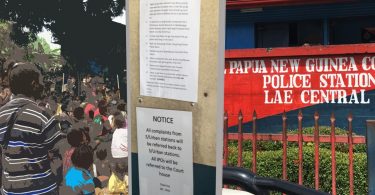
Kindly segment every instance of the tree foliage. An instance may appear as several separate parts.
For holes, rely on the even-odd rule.
[[[0,58],[6,59],[11,57],[12,53],[15,49],[20,48],[10,39],[11,29],[11,24],[5,21],[0,21]]]
[[[75,65],[80,65],[87,64],[88,59],[94,59],[100,63],[105,63],[108,59],[108,51],[117,47],[114,43],[115,39],[123,45],[120,54],[125,56],[125,43],[121,43],[121,41],[125,42],[125,33],[123,32],[123,38],[116,34],[112,33],[113,29],[118,27],[112,24],[112,17],[121,15],[125,7],[125,0],[26,0],[0,0],[0,19],[13,22],[11,38],[20,46],[27,46],[28,44],[37,40],[37,33],[41,32],[44,27],[51,31],[56,43],[62,45],[61,53],[68,62]],[[117,61],[125,60],[120,57]],[[124,26],[119,29],[125,30]]]
[[[12,23],[4,21],[0,21],[0,57],[2,63],[8,59],[19,61],[27,61],[35,63],[41,66],[45,71],[52,67],[61,67],[64,62],[60,54],[60,49],[51,49],[49,45],[44,38],[37,37],[35,41],[28,44],[28,45],[21,47],[13,42],[15,41],[10,38],[12,33]]]
[[[52,68],[57,69],[55,68],[60,69],[65,62],[63,58],[61,57],[60,53],[60,49],[52,49],[45,39],[41,37],[37,37],[35,41],[27,45],[26,52],[25,60],[28,61],[33,62],[39,65],[43,70],[48,71]]]

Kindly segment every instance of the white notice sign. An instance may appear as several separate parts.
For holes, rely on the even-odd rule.
[[[192,143],[192,113],[183,111],[168,110],[144,108],[137,107],[136,111],[137,119],[138,152],[140,195],[193,195],[193,166]]]
[[[166,98],[193,102],[197,102],[198,84],[199,45],[200,19],[200,0],[140,0],[140,94],[144,96],[148,96]]]

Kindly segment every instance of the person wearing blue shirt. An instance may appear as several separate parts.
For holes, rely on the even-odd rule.
[[[95,178],[90,174],[89,169],[93,163],[93,152],[90,146],[84,144],[75,149],[72,155],[71,160],[73,165],[68,171],[65,176],[64,181],[65,186],[66,194],[81,194],[88,195],[95,194],[95,182],[96,178]]]

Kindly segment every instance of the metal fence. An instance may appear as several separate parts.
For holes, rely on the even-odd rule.
[[[257,133],[257,116],[255,110],[252,119],[252,133],[243,133],[243,116],[241,110],[238,115],[238,133],[228,133],[228,114],[224,113],[224,156],[223,163],[227,166],[229,153],[228,152],[228,140],[238,140],[238,149],[237,166],[242,168],[243,164],[242,151],[243,153],[243,142],[249,140],[252,142],[252,172],[257,173],[257,141],[281,141],[282,143],[283,154],[282,163],[282,179],[287,180],[287,142],[298,142],[298,184],[303,185],[303,142],[314,142],[314,167],[315,189],[319,190],[319,143],[331,143],[332,160],[332,194],[336,195],[336,151],[335,147],[336,143],[346,143],[349,147],[349,183],[350,195],[354,195],[354,183],[353,160],[353,144],[365,144],[367,139],[363,136],[353,136],[353,131],[352,124],[353,118],[352,114],[347,115],[348,127],[348,131],[347,135],[336,135],[335,132],[335,115],[332,113],[330,120],[331,135],[319,135],[319,113],[315,111],[314,118],[314,135],[304,134],[303,135],[302,124],[303,115],[301,109],[298,114],[298,135],[287,134],[287,116],[285,112],[281,115],[282,125],[282,134],[271,134]]]

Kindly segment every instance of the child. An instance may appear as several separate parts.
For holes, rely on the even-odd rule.
[[[71,147],[70,149],[65,152],[63,160],[63,174],[65,175],[68,170],[71,166],[71,157],[75,149],[79,146],[84,142],[84,136],[81,130],[76,129],[72,129],[68,134],[67,136],[67,140]]]
[[[93,195],[95,192],[95,184],[97,180],[90,174],[89,169],[93,163],[93,152],[90,146],[84,144],[76,148],[71,156],[71,160],[74,166],[71,167],[66,174],[64,179],[64,183],[67,191],[63,194],[74,194]]]
[[[120,194],[127,195],[128,193],[128,178],[127,174],[128,170],[127,162],[122,159],[115,159],[115,164],[112,170],[113,171],[108,183],[108,191],[113,194]]]
[[[113,118],[113,128],[115,128],[115,132],[114,130],[111,146],[111,149],[112,157],[118,159],[123,159],[127,160],[128,156],[128,132],[127,128],[125,128],[126,125],[124,116],[120,113],[115,113]]]
[[[97,157],[94,161],[94,168],[93,172],[95,177],[101,176],[105,176],[109,177],[111,174],[110,166],[110,162],[107,157],[107,151],[105,148],[99,147],[96,151],[96,157]],[[108,180],[104,181],[102,183],[103,186],[107,186]]]

